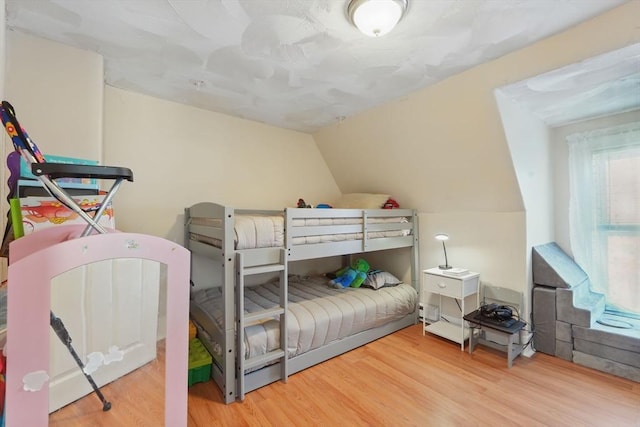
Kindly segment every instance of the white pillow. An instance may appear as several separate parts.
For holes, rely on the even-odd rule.
[[[348,194],[343,194],[339,200],[333,205],[334,208],[353,209],[380,209],[389,198],[390,196],[386,194],[360,193],[350,193]]]
[[[382,288],[386,286],[395,286],[403,282],[390,273],[385,271],[374,270],[368,273],[366,278],[361,286],[370,288],[374,289],[378,289]]]

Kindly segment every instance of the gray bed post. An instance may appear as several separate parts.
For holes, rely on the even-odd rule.
[[[411,249],[412,253],[411,260],[412,258],[412,276],[411,278],[413,287],[419,292],[420,290],[420,269],[419,246],[419,237],[418,214],[414,209],[413,214],[413,237],[414,241]]]
[[[235,275],[234,236],[234,208],[224,207],[224,235],[223,240],[224,244],[222,281],[223,285],[222,290],[224,302],[224,352],[224,391],[223,389],[225,403],[230,403],[236,400],[236,365],[235,360],[236,356],[235,313]]]
[[[183,232],[183,245],[186,249],[190,250],[189,246],[190,238],[189,231],[190,215],[190,211],[189,207],[184,209]],[[193,266],[190,261],[190,272],[189,277],[191,281],[193,274]]]

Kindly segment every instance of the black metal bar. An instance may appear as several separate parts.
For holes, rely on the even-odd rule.
[[[84,365],[71,344],[72,340],[64,324],[60,318],[54,315],[54,313],[50,310],[50,324],[53,329],[60,340],[67,348],[73,357],[91,386],[103,405],[103,411],[107,411],[111,409],[111,403],[107,401],[90,375],[85,372]]]

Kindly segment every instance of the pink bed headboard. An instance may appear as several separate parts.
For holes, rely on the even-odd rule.
[[[48,383],[33,392],[25,390],[25,376],[41,371],[49,372],[49,325],[51,278],[79,266],[109,259],[126,258],[144,259],[164,263],[167,267],[167,304],[165,380],[165,426],[187,426],[188,348],[188,322],[190,255],[189,251],[176,243],[160,238],[141,234],[114,232],[67,240],[71,236],[78,236],[84,229],[83,225],[69,225],[49,228],[26,236],[11,243],[7,298],[7,366],[5,419],[7,427],[39,427],[48,425]]]

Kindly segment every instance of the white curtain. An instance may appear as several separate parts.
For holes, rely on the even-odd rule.
[[[568,136],[570,185],[570,233],[571,247],[575,260],[589,276],[594,291],[609,295],[607,267],[607,245],[598,229],[598,219],[609,212],[598,212],[597,198],[599,194],[604,195],[606,191],[605,186],[608,161],[619,156],[621,152],[629,153],[629,150],[640,150],[640,122],[576,134]],[[636,200],[636,206],[640,205],[640,200]]]

